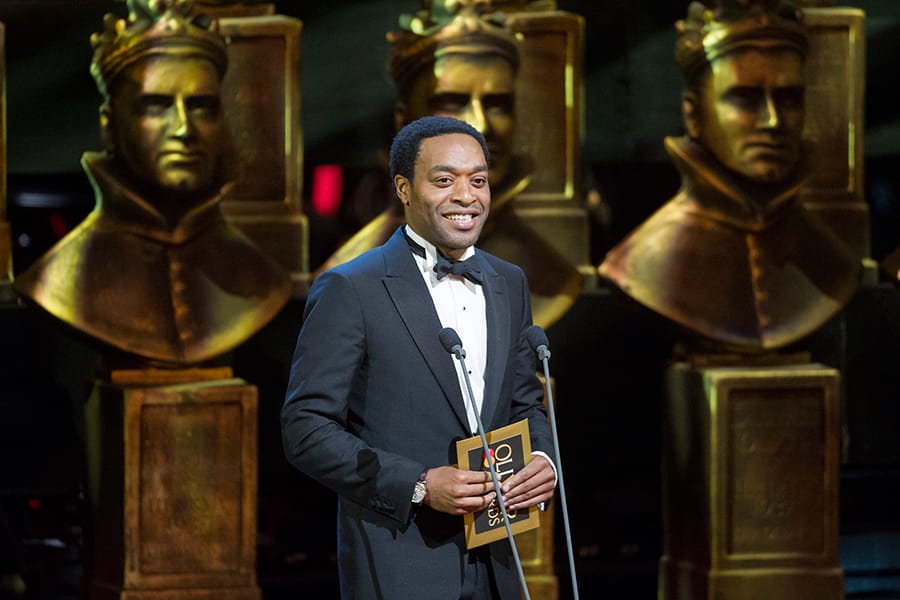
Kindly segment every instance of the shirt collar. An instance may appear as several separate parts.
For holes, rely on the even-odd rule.
[[[434,271],[434,267],[437,261],[437,250],[436,246],[418,234],[407,224],[404,227],[406,235],[414,242],[422,247],[426,253],[424,258],[414,255],[417,264],[422,272],[429,276],[429,280],[434,285],[439,282]],[[459,260],[464,260],[474,255],[475,251],[474,246],[468,246]],[[470,282],[466,281],[466,284],[475,285]]]

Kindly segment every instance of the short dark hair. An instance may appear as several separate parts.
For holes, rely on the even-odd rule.
[[[443,116],[427,116],[411,122],[403,127],[396,135],[391,145],[389,162],[391,181],[399,174],[409,180],[413,181],[414,166],[418,155],[422,140],[439,136],[457,133],[465,134],[474,138],[481,146],[486,162],[489,161],[489,152],[484,136],[477,130],[467,123],[455,118]]]

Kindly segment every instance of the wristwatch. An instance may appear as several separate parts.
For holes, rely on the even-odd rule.
[[[422,503],[427,495],[426,476],[428,469],[426,468],[420,475],[417,481],[416,481],[412,497],[412,503],[418,505]]]

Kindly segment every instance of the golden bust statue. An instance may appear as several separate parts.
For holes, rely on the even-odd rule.
[[[426,115],[451,116],[468,122],[485,136],[490,152],[491,214],[478,242],[479,247],[522,267],[528,277],[535,323],[546,327],[556,321],[571,306],[581,289],[582,277],[573,266],[515,214],[511,202],[528,186],[534,165],[529,157],[515,153],[515,81],[520,58],[517,39],[504,25],[504,19],[490,0],[456,0],[440,3],[424,2],[425,7],[414,14],[401,17],[401,30],[387,34],[392,50],[388,67],[399,94],[395,106],[395,129]],[[404,220],[401,203],[395,200],[388,209],[371,221],[332,255],[319,270],[330,268],[385,242]]]
[[[223,218],[219,205],[226,176],[229,142],[218,93],[227,63],[225,41],[216,31],[214,22],[201,16],[189,17],[190,2],[177,1],[133,2],[127,20],[106,15],[104,31],[91,37],[95,51],[91,71],[105,100],[100,110],[100,127],[106,153],[85,153],[81,162],[96,192],[96,206],[89,216],[16,280],[16,290],[58,319],[104,344],[107,354],[126,363],[172,366],[203,363],[235,347],[272,319],[291,295],[287,275]]]
[[[680,192],[606,255],[599,272],[634,299],[688,330],[706,345],[740,351],[757,352],[781,347],[805,337],[837,313],[849,300],[857,288],[861,267],[844,244],[796,200],[807,173],[801,136],[804,112],[804,65],[808,41],[799,10],[780,0],[721,0],[715,10],[693,1],[686,19],[677,23],[676,59],[687,79],[682,104],[686,137],[665,139],[666,148],[682,175]]]

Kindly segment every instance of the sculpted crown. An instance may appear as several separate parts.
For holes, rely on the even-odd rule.
[[[387,38],[392,47],[389,68],[390,73],[399,88],[404,89],[411,78],[423,67],[445,54],[495,54],[505,57],[517,70],[519,62],[519,44],[517,38],[506,26],[506,14],[497,10],[498,5],[513,4],[507,0],[445,0],[434,3],[429,0],[423,0],[423,5],[415,14],[400,16],[400,31],[387,33]]]
[[[125,69],[141,59],[156,55],[198,55],[211,61],[215,65],[221,79],[227,66],[226,41],[218,32],[218,23],[205,15],[190,16],[193,0],[128,0],[129,13],[127,19],[121,19],[112,14],[106,14],[103,21],[104,31],[92,34],[90,39],[94,52],[90,70],[102,94],[108,97],[108,88]]]
[[[676,61],[689,78],[697,73],[699,69],[725,54],[745,47],[787,47],[795,50],[803,56],[807,53],[808,41],[801,10],[785,0],[717,0],[715,9],[700,2],[691,2],[686,19],[677,21]]]

